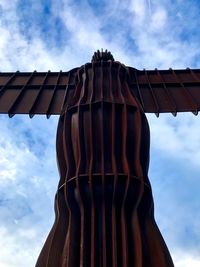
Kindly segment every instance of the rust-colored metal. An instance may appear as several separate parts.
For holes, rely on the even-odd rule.
[[[140,103],[130,88],[130,75],[126,67],[121,64],[111,60],[107,61],[99,60],[85,65],[78,69],[73,91],[65,100],[59,121],[57,136],[57,156],[60,173],[60,180],[55,200],[56,219],[53,227],[45,243],[35,267],[145,267],[174,267],[169,252],[154,220],[153,200],[151,188],[148,176],[149,152],[149,129],[146,117]]]
[[[18,72],[14,73],[0,73],[0,113],[6,113],[11,117],[16,114],[29,114],[30,118],[37,114],[45,114],[48,118],[53,114],[61,115],[64,97],[68,101],[70,100],[66,96],[66,88],[68,88],[68,93],[73,94],[76,82],[75,80],[78,74],[79,68],[76,68],[67,72],[49,72],[45,73],[41,72],[25,73]],[[200,69],[172,70],[139,70],[129,67],[124,66],[129,73],[129,87],[131,92],[135,94],[141,105],[145,113],[155,113],[158,117],[160,113],[170,112],[175,115],[179,112],[193,112],[196,116],[200,108]],[[98,54],[96,53],[93,58],[98,58]],[[115,59],[111,58],[112,62]]]
[[[35,267],[174,267],[173,263],[168,250],[154,219],[154,212],[152,192],[148,176],[149,154],[149,126],[144,112],[154,112],[158,117],[160,113],[169,112],[176,116],[177,112],[186,111],[193,112],[196,116],[200,108],[200,70],[146,70],[140,71],[115,61],[110,52],[101,52],[97,51],[92,58],[92,62],[67,72],[61,72],[0,73],[0,113],[7,113],[11,117],[16,114],[29,114],[30,118],[37,114],[46,114],[47,118],[54,113],[60,115],[57,133],[56,149],[60,179],[55,198],[55,221],[38,259]]]

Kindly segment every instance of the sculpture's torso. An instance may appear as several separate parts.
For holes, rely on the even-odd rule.
[[[131,91],[129,85],[129,74],[127,68],[119,63],[110,61],[106,62],[101,61],[85,65],[78,69],[73,89],[67,92],[66,99],[59,122],[57,137],[57,155],[60,174],[60,180],[55,202],[56,220],[37,262],[36,267],[112,267],[173,267],[169,253],[154,220],[153,207],[153,202],[150,184],[147,176],[149,156],[149,130],[146,118],[137,100]]]

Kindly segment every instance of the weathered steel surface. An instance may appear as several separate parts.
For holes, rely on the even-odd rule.
[[[152,193],[148,176],[149,154],[149,127],[141,104],[135,96],[130,86],[135,86],[135,81],[130,75],[133,69],[129,70],[119,63],[110,61],[106,62],[88,63],[77,70],[74,86],[65,99],[58,125],[57,138],[57,156],[60,173],[60,180],[55,199],[55,207],[56,219],[39,257],[36,267],[156,267],[174,267],[169,252],[155,222]],[[153,72],[148,74],[152,90],[156,74]],[[137,75],[140,85],[145,77],[145,73]],[[145,88],[143,100],[156,97],[145,93]],[[141,95],[143,93],[141,85]]]
[[[52,114],[60,115],[62,108],[64,99],[68,99],[65,95],[74,91],[75,81],[79,68],[77,68],[67,72],[49,72],[43,73],[39,72],[27,73],[15,72],[17,73],[0,73],[0,113],[5,113],[12,117],[15,114],[27,114],[31,117],[37,114],[46,114],[48,118]],[[189,111],[194,113],[196,115],[200,109],[200,69],[172,70],[145,70],[141,71],[130,67],[126,67],[129,73],[129,80],[128,82],[130,89],[136,95],[142,106],[145,113],[154,113],[157,115],[164,112],[170,112],[175,115],[179,112]]]
[[[50,72],[43,73],[41,72],[23,73],[18,72],[14,73],[0,73],[0,113],[7,113],[11,117],[16,114],[29,114],[30,117],[32,117],[36,114],[46,114],[48,118],[50,115],[55,114],[59,115],[61,111],[62,105],[66,95],[74,88],[74,78],[76,74],[76,69],[69,72]]]

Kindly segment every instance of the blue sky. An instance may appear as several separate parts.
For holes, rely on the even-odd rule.
[[[110,50],[116,59],[127,65],[140,69],[158,68],[162,69],[175,68],[200,68],[200,52],[199,48],[200,38],[200,1],[189,0],[161,0],[153,1],[149,0],[77,1],[60,0],[56,1],[0,0],[0,71],[27,71],[68,70],[90,61],[95,50],[103,48]],[[21,267],[34,266],[41,248],[54,220],[53,200],[59,178],[56,165],[55,144],[55,139],[58,116],[52,117],[48,120],[42,116],[37,116],[32,119],[19,115],[9,120],[6,115],[0,115],[0,267]],[[151,132],[151,158],[149,175],[153,188],[156,219],[170,251],[176,267],[200,267],[200,139],[199,117],[185,113],[179,115],[175,118],[170,114],[161,114],[158,119],[153,115],[148,115]]]

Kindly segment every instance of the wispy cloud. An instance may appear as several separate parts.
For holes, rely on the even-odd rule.
[[[0,265],[8,267],[11,266],[33,266],[48,232],[53,222],[53,199],[58,180],[58,174],[56,168],[56,161],[54,145],[55,139],[56,119],[47,122],[45,118],[29,121],[29,119],[17,117],[12,120],[8,120],[1,117],[0,122],[2,134],[0,140],[0,170],[0,239],[5,241],[0,243],[1,250],[0,259]],[[22,260],[26,256],[27,261]],[[8,257],[12,253],[13,257]]]

